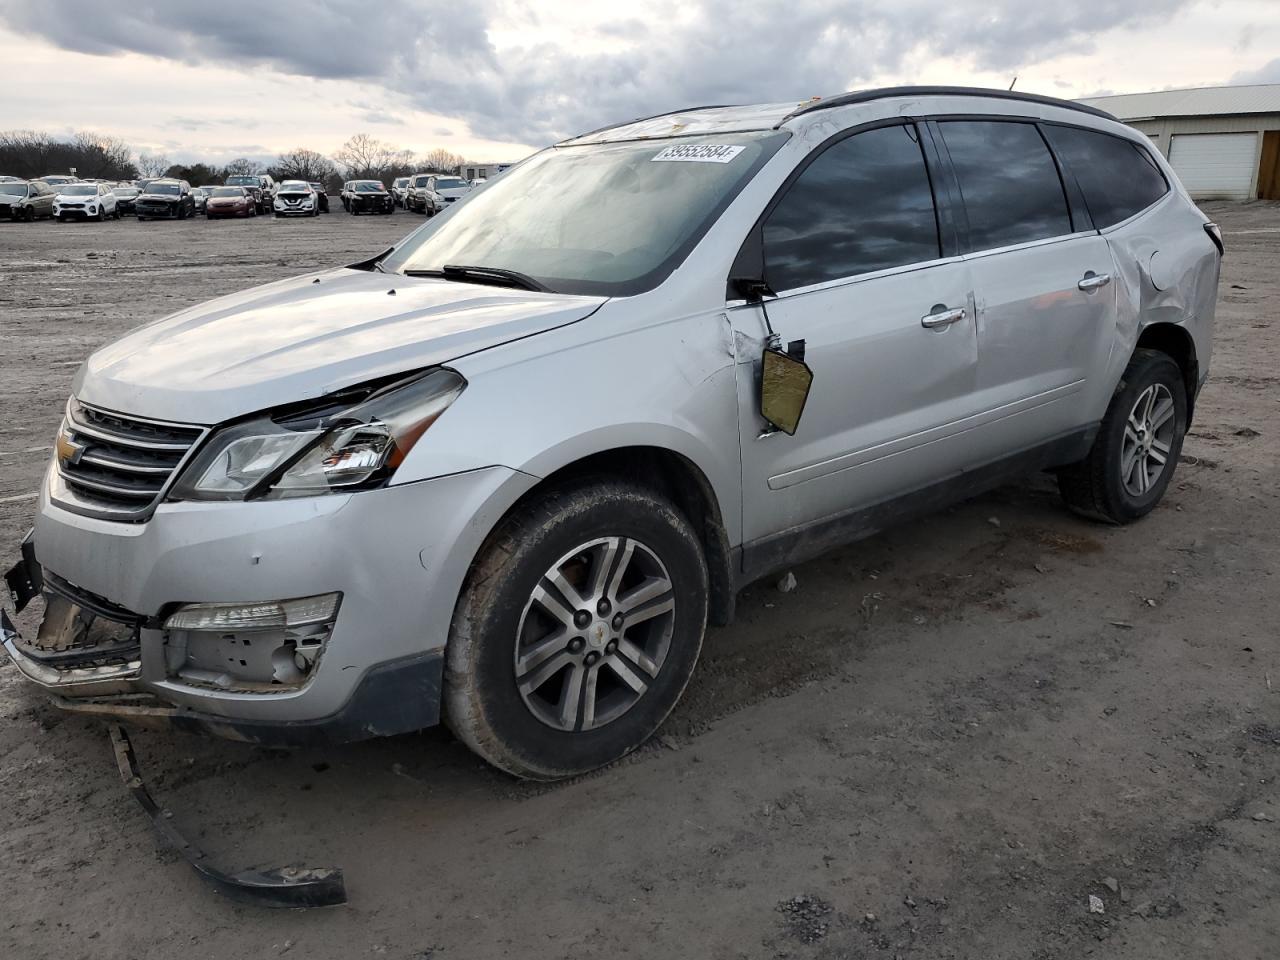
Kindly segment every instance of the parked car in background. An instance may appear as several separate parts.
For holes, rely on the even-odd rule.
[[[258,213],[266,213],[269,206],[270,201],[266,199],[261,178],[254,175],[237,175],[226,178],[226,185],[243,187],[249,190],[254,199],[255,206]]]
[[[152,219],[184,219],[195,215],[195,202],[189,183],[183,180],[165,178],[151,181],[135,201],[135,210],[138,221]]]
[[[350,191],[347,198],[347,209],[350,214],[368,213],[389,214],[394,213],[394,201],[390,193],[380,181],[372,180],[360,180],[352,182]]]
[[[195,213],[198,215],[205,212],[208,195],[204,189],[200,187],[193,187],[191,190],[191,195],[193,199],[195,207]]]
[[[314,190],[308,182],[295,180],[282,182],[277,189],[273,203],[273,209],[275,217],[298,216],[316,216],[319,212],[319,205]]]
[[[47,175],[38,179],[51,187],[56,188],[68,183],[79,182],[79,178],[73,175],[58,175]]]
[[[257,201],[251,187],[229,185],[212,187],[206,203],[205,215],[207,219],[217,219],[229,217],[252,217],[257,215]]]
[[[463,197],[472,190],[472,184],[466,180],[456,176],[434,176],[430,185],[430,189],[443,199],[446,206],[455,202]]]
[[[119,219],[118,199],[112,189],[104,182],[71,182],[57,188],[54,199],[53,214],[60,223],[70,219],[91,219],[102,221],[108,218]]]
[[[445,202],[443,198],[434,192],[431,185],[436,175],[428,173],[420,173],[410,177],[406,193],[405,206],[407,210],[429,216],[433,216],[442,210]]]
[[[309,182],[316,195],[319,211],[326,214],[330,212],[329,205],[329,198],[327,192],[327,188],[321,182]]]
[[[115,195],[117,200],[117,210],[120,215],[135,215],[134,203],[137,197],[141,194],[141,190],[135,186],[127,185],[116,186],[112,191]]]
[[[391,187],[391,191],[394,200],[397,207],[404,208],[409,186],[410,178],[409,176],[395,178]]]
[[[0,175],[0,182],[15,182],[23,179],[15,176],[5,175]]]
[[[278,185],[271,176],[267,174],[259,175],[259,180],[268,206],[272,199],[273,201],[278,189]]]
[[[26,181],[18,180],[0,182],[0,217],[7,216],[14,220],[32,221],[39,218],[53,217],[54,190],[40,180]]]

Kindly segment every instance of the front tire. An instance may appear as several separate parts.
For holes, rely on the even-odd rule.
[[[1176,469],[1187,425],[1187,395],[1181,370],[1171,357],[1160,351],[1142,348],[1135,351],[1122,377],[1120,389],[1115,393],[1087,458],[1058,471],[1059,491],[1072,510],[1092,519],[1119,524],[1132,522],[1148,514],[1162,498]]]
[[[455,735],[488,762],[518,777],[551,780],[583,774],[627,755],[655,732],[679,699],[698,659],[707,620],[708,574],[701,546],[689,521],[668,500],[644,488],[607,479],[587,487],[548,491],[512,513],[496,530],[472,567],[457,607],[446,652],[445,719]]]

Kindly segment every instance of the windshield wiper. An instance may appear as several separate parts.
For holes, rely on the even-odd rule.
[[[513,287],[540,292],[553,292],[543,284],[533,278],[519,272],[497,267],[446,264],[437,270],[403,270],[404,275],[414,277],[432,277],[450,280]]]

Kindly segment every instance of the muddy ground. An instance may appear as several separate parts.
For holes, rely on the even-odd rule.
[[[1038,477],[800,567],[794,593],[760,584],[743,595],[737,624],[711,632],[697,677],[658,741],[627,761],[585,780],[551,787],[519,784],[487,768],[441,730],[327,750],[278,753],[180,735],[140,732],[134,739],[156,795],[222,864],[338,864],[346,870],[351,904],[318,912],[268,912],[220,900],[158,843],[116,774],[103,726],[59,714],[0,665],[0,958],[189,958],[620,958],[1274,958],[1280,941],[1280,583],[1280,205],[1207,205],[1229,237],[1212,373],[1169,496],[1147,520],[1123,530],[1091,525],[1064,512],[1051,481]],[[75,368],[85,353],[136,324],[221,292],[373,253],[419,221],[410,215],[353,219],[340,214],[303,221],[0,225],[0,553],[16,549]]]

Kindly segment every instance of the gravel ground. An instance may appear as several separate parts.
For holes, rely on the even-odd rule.
[[[742,595],[738,623],[712,632],[690,691],[656,743],[591,778],[551,787],[519,784],[485,767],[441,730],[333,749],[278,753],[169,733],[140,732],[133,738],[156,796],[221,864],[333,863],[346,869],[351,904],[320,912],[267,912],[215,897],[181,861],[159,851],[149,825],[120,785],[101,724],[62,716],[0,665],[0,957],[25,958],[387,957],[391,960],[513,957],[888,958],[1273,958],[1280,933],[1280,644],[1277,640],[1280,479],[1280,205],[1206,205],[1228,234],[1213,370],[1168,497],[1147,520],[1125,529],[1094,526],[1065,513],[1049,480],[1037,477],[797,568],[793,593],[760,584]],[[11,555],[22,534],[73,372],[85,354],[136,324],[239,287],[369,255],[419,221],[410,216],[351,218],[338,213],[308,221],[0,225],[0,554]]]

